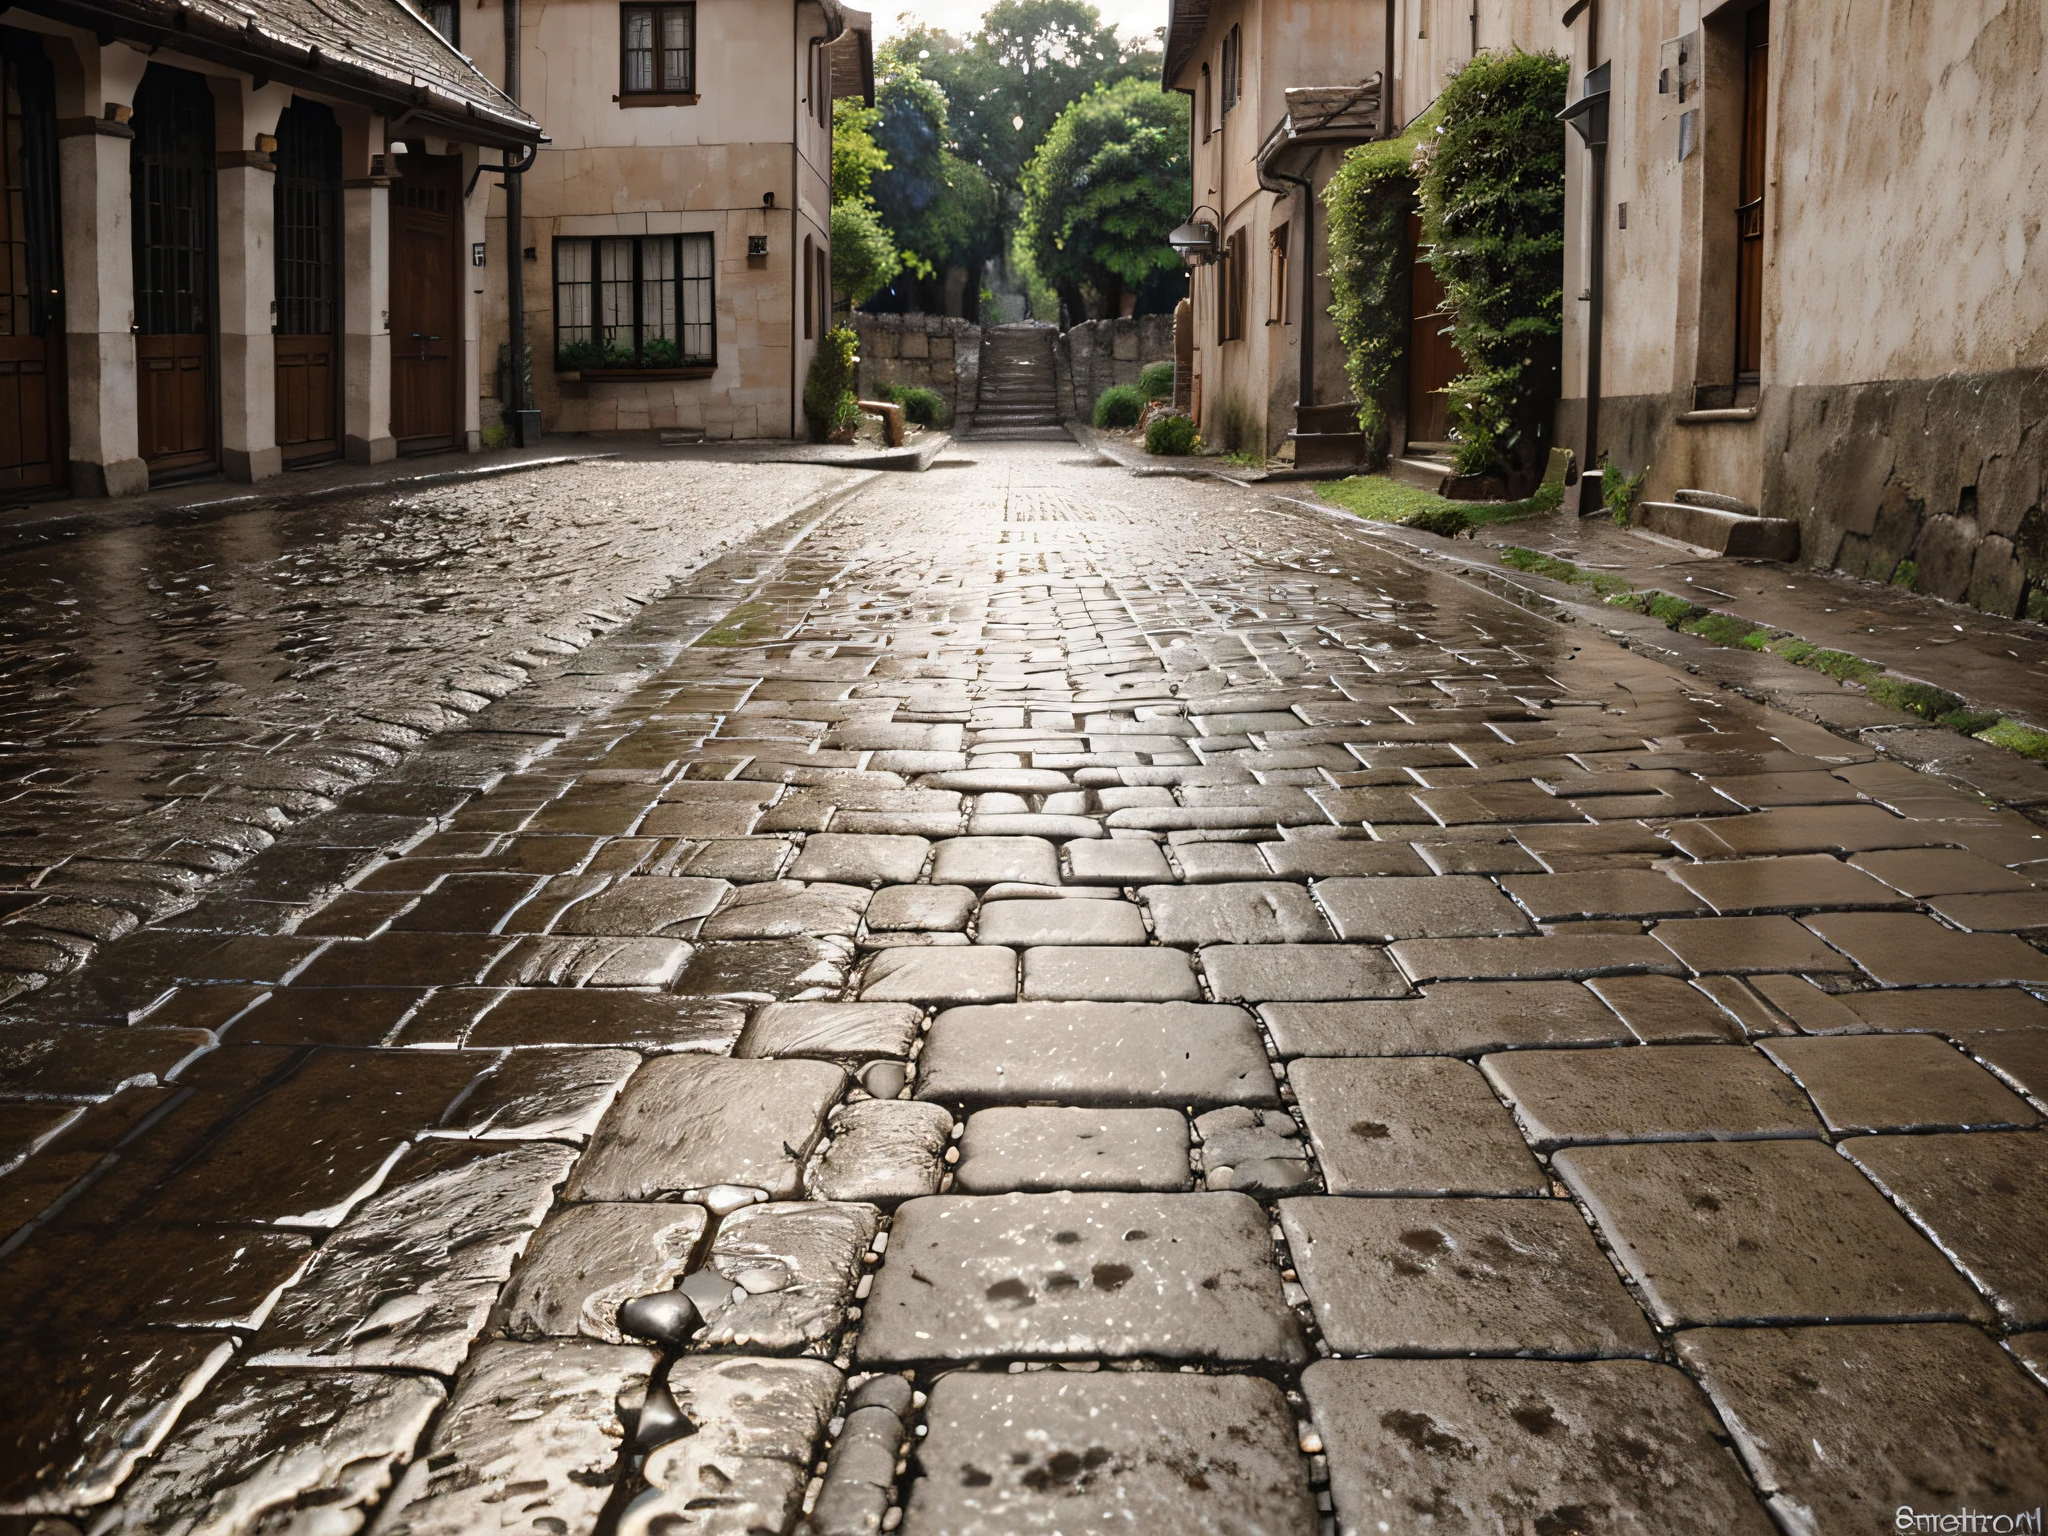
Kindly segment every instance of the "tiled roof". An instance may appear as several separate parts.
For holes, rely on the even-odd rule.
[[[440,120],[459,133],[466,124],[485,142],[533,141],[539,126],[404,0],[119,0],[26,0],[24,8],[116,36],[132,37],[309,89]]]

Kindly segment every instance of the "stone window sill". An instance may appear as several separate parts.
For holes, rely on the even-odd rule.
[[[1757,419],[1760,407],[1748,406],[1688,411],[1679,414],[1676,419],[1677,424],[1692,426],[1750,422]]]
[[[613,99],[622,108],[695,106],[699,103],[700,98],[698,93],[643,93],[624,94]]]
[[[716,371],[715,363],[674,368],[582,370],[558,370],[556,377],[562,382],[591,383],[613,381],[675,380],[711,378]]]

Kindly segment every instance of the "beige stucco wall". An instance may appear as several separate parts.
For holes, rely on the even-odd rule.
[[[536,401],[548,431],[701,430],[714,437],[781,437],[804,432],[798,400],[815,343],[802,337],[800,257],[805,238],[824,246],[829,224],[829,130],[810,113],[809,46],[827,30],[820,7],[793,1],[697,0],[697,104],[625,107],[618,103],[620,7],[612,0],[524,0],[521,102],[541,120],[552,142],[524,178],[524,243],[537,252],[523,272]],[[713,235],[718,348],[715,372],[701,379],[559,380],[554,369],[552,245],[556,237],[671,232]],[[487,236],[492,277],[484,283],[484,389],[493,391],[496,348],[505,336],[503,194],[492,192]],[[494,79],[503,79],[503,51],[495,13],[470,13],[482,26],[462,44]],[[767,257],[747,257],[748,236],[767,236]]]

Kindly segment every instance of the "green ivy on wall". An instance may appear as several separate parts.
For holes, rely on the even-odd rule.
[[[1347,375],[1373,463],[1386,454],[1392,418],[1396,410],[1408,341],[1412,280],[1406,226],[1416,207],[1416,152],[1434,138],[1438,114],[1433,108],[1397,138],[1369,143],[1350,150],[1323,192],[1328,218],[1329,271],[1334,301],[1330,310],[1346,355]]]
[[[1548,455],[1561,374],[1565,129],[1555,119],[1566,103],[1569,65],[1553,53],[1482,53],[1450,78],[1436,105],[1442,118],[1419,181],[1424,240],[1454,316],[1453,337],[1468,369],[1447,390],[1459,447],[1458,471],[1533,480]]]

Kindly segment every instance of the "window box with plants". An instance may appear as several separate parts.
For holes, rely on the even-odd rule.
[[[711,235],[557,239],[555,243],[556,331],[555,369],[559,378],[568,382],[592,382],[610,379],[674,379],[711,377],[716,367],[716,330]]]

